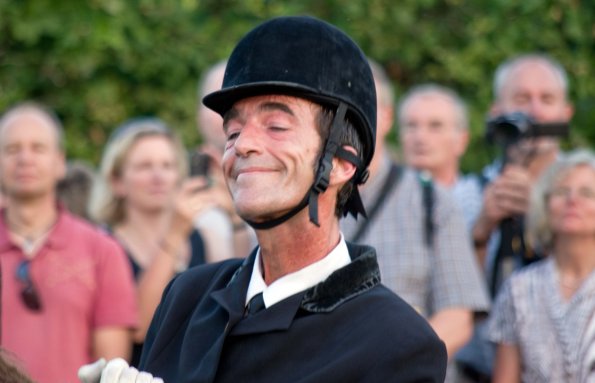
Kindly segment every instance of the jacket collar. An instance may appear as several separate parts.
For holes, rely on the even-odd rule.
[[[370,289],[380,283],[380,274],[376,258],[375,250],[371,247],[367,246],[362,246],[348,243],[349,251],[352,259],[351,263],[333,273],[324,281],[306,291],[300,306],[305,310],[312,312],[330,312],[348,300],[357,296]]]
[[[288,329],[300,308],[312,313],[331,312],[345,302],[365,292],[380,283],[380,275],[374,249],[367,246],[356,245],[348,243],[349,252],[352,259],[350,264],[334,272],[324,281],[311,288],[290,297],[253,316],[243,319],[245,296],[249,282],[256,254],[256,250],[247,258],[234,274],[225,288],[214,292],[210,295],[229,313],[229,323],[233,328],[231,334],[235,335]]]

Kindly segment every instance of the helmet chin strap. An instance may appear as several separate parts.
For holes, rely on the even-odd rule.
[[[320,161],[314,183],[301,201],[293,208],[288,212],[277,218],[261,222],[255,222],[250,220],[246,220],[247,224],[257,230],[266,230],[277,226],[287,221],[301,211],[307,206],[309,206],[309,217],[311,222],[317,226],[321,226],[318,219],[318,196],[326,190],[330,182],[330,175],[332,168],[332,161],[333,157],[338,156],[353,163],[358,169],[356,175],[351,182],[359,183],[364,182],[367,177],[367,171],[361,171],[362,164],[359,158],[354,154],[343,149],[340,145],[340,141],[342,126],[347,110],[347,105],[341,102],[338,107],[332,122],[328,140],[325,145],[324,151]],[[365,216],[365,211],[356,187],[348,201],[346,215],[348,211],[355,216],[359,213]]]
[[[305,196],[300,202],[300,203],[290,210],[290,211],[279,217],[261,222],[257,222],[250,220],[245,220],[248,225],[257,230],[264,230],[272,228],[277,226],[283,223],[288,220],[294,216],[306,207],[308,203],[308,199],[310,192],[309,190]]]

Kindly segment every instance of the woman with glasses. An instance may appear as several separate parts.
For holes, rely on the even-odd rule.
[[[527,220],[528,236],[535,246],[544,250],[548,257],[513,274],[505,283],[493,307],[489,325],[489,333],[492,340],[498,344],[494,372],[494,382],[585,382],[592,365],[589,349],[593,344],[593,331],[587,331],[594,326],[595,298],[595,194],[595,156],[592,152],[582,150],[570,153],[557,160],[543,175],[534,188]]]
[[[122,245],[130,259],[135,274],[140,315],[139,327],[135,333],[135,345],[132,358],[132,365],[136,365],[140,357],[142,342],[166,284],[178,273],[191,266],[205,263],[205,247],[201,235],[193,228],[193,219],[200,210],[211,205],[205,179],[199,178],[185,180],[188,166],[186,153],[180,141],[162,121],[152,118],[137,118],[124,124],[115,130],[105,147],[100,169],[100,175],[93,188],[90,204],[90,213],[95,220],[106,227]]]

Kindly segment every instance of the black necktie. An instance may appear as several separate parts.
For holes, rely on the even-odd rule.
[[[262,310],[265,309],[265,305],[262,292],[256,295],[250,300],[246,309],[246,315],[253,315]]]

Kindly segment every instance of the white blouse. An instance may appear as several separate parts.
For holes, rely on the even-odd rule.
[[[489,339],[497,343],[517,345],[520,350],[523,382],[578,382],[585,351],[590,347],[582,342],[595,310],[595,272],[591,274],[568,301],[563,298],[559,288],[559,274],[554,260],[551,256],[546,259],[526,267],[513,274],[504,284],[491,311],[488,327]]]

